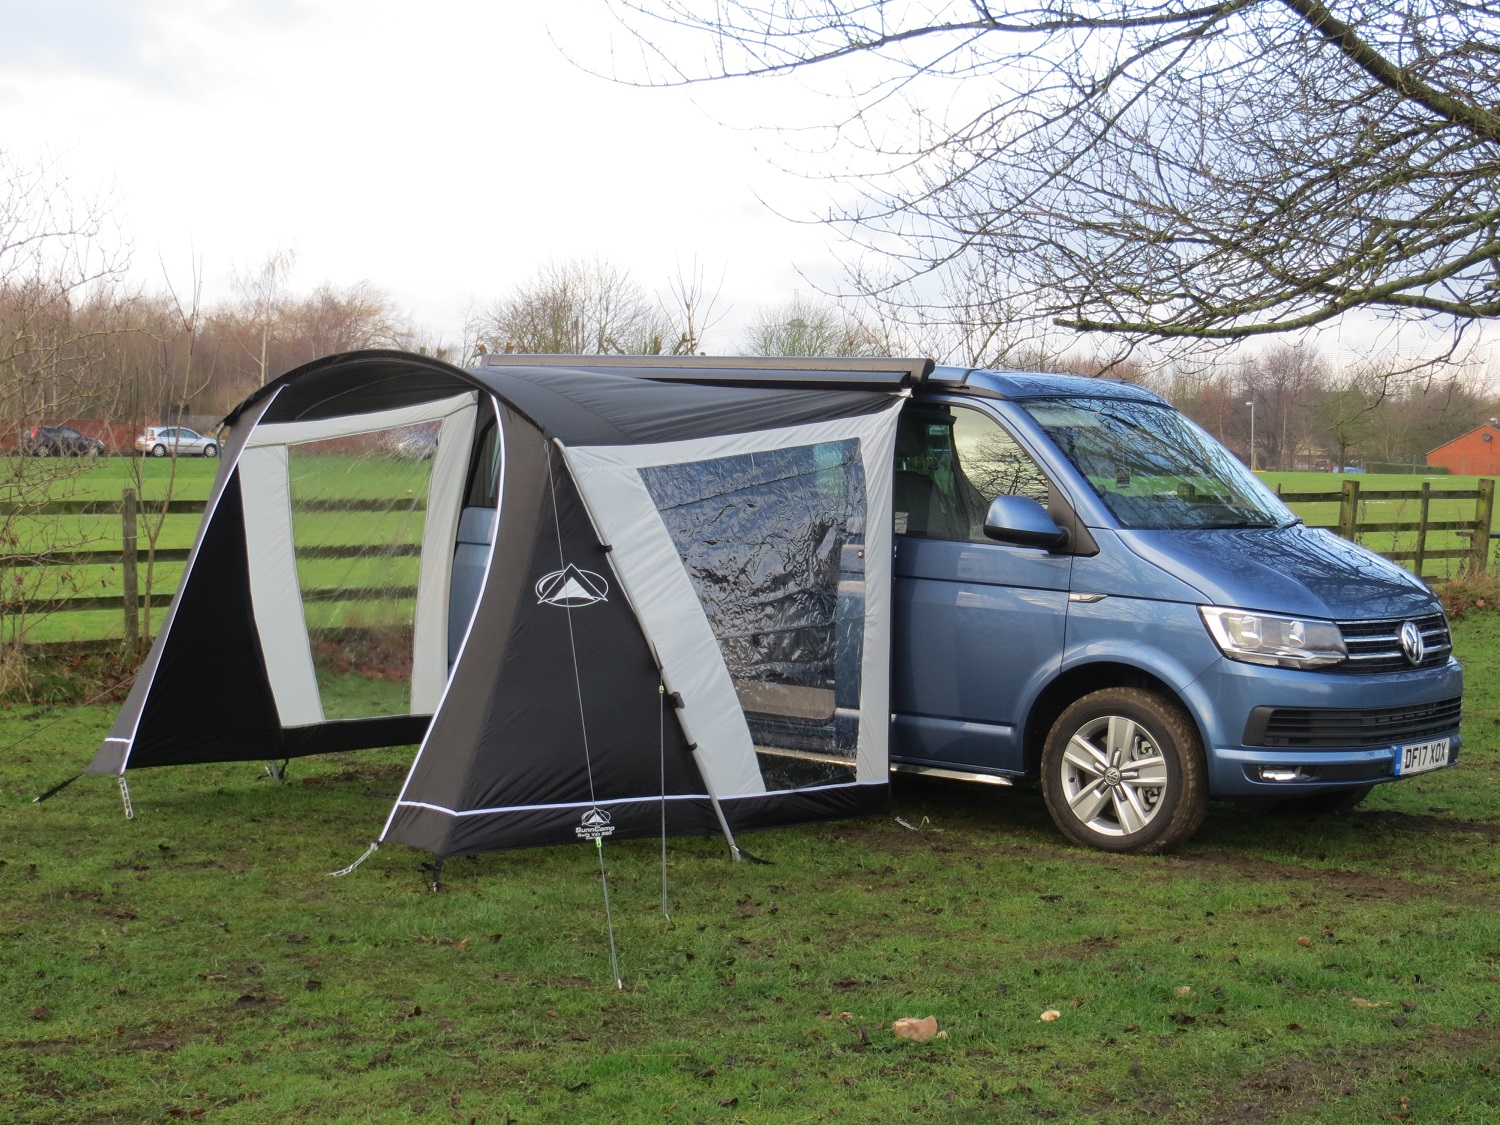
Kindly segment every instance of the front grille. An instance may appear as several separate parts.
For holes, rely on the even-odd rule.
[[[1443,614],[1439,613],[1417,618],[1337,622],[1348,650],[1348,659],[1324,670],[1342,673],[1397,672],[1442,665],[1448,660],[1452,646],[1447,622]],[[1424,658],[1415,666],[1407,660],[1399,642],[1399,631],[1405,620],[1413,620],[1421,631],[1425,646]]]
[[[1274,747],[1363,748],[1417,741],[1450,733],[1458,728],[1461,717],[1461,696],[1433,703],[1362,710],[1258,707],[1252,710],[1244,735],[1244,745]]]

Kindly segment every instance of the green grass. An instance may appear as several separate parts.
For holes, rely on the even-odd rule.
[[[193,457],[173,460],[117,456],[97,460],[0,458],[0,481],[23,481],[40,476],[48,478],[59,477],[49,490],[49,499],[74,501],[91,500],[118,501],[125,488],[136,489],[143,500],[160,499],[169,494],[179,500],[207,500],[218,466],[218,460]],[[3,494],[4,489],[0,487],[0,500],[11,499]]]
[[[1439,475],[1362,474],[1347,475],[1306,472],[1265,472],[1258,474],[1265,483],[1284,492],[1338,492],[1346,480],[1358,481],[1361,493],[1418,490],[1425,481],[1435,490],[1474,490],[1479,477]],[[1360,522],[1410,522],[1414,529],[1421,510],[1418,500],[1361,500]],[[1339,502],[1296,503],[1289,505],[1306,523],[1317,526],[1335,526],[1339,518]],[[1359,542],[1378,552],[1416,549],[1415,530],[1395,533],[1365,533]],[[1434,522],[1474,518],[1474,500],[1431,500],[1428,518]],[[1442,579],[1455,576],[1467,570],[1467,559],[1435,559],[1426,561],[1422,571],[1424,577]],[[1428,537],[1428,549],[1467,549],[1471,540],[1452,532],[1431,532]]]
[[[384,822],[410,750],[294,761],[287,785],[259,779],[256,763],[154,769],[130,775],[136,820],[124,821],[113,784],[89,777],[40,807],[28,798],[79,768],[111,721],[110,708],[88,708],[45,730],[49,714],[21,707],[0,717],[0,1071],[0,1119],[41,1123],[199,1121],[764,1122],[1238,1122],[1497,1121],[1500,1109],[1500,614],[1472,611],[1456,622],[1456,645],[1469,670],[1463,760],[1456,768],[1382,788],[1355,814],[1318,820],[1215,805],[1201,833],[1175,857],[1117,857],[1064,846],[1034,792],[899,781],[891,817],[754,833],[742,842],[774,865],[731,865],[719,840],[669,841],[671,925],[660,916],[660,853],[654,841],[605,845],[625,991],[613,987],[595,851],[587,845],[451,860],[441,894],[426,891],[414,851],[384,848],[344,880],[323,875],[355,858]],[[949,1038],[921,1045],[894,1039],[892,1019],[934,1014]]]

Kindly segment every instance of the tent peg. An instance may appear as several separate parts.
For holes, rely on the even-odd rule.
[[[45,801],[69,786],[79,778],[83,776],[83,773],[78,773],[49,789],[33,799],[33,803],[40,803]]]
[[[123,773],[118,776],[118,782],[122,800],[125,818],[128,820],[134,820],[134,815],[133,808],[127,783]]]

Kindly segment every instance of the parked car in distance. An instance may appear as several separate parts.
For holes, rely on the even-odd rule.
[[[135,450],[140,456],[165,457],[174,453],[178,456],[200,455],[207,458],[218,457],[219,444],[216,438],[202,435],[186,427],[149,427],[135,440]]]
[[[74,428],[66,426],[36,426],[21,439],[22,450],[33,456],[107,456],[106,444],[98,439],[86,436]]]

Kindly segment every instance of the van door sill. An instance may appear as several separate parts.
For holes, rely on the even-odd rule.
[[[995,775],[955,770],[905,763],[892,763],[889,770],[893,773],[900,772],[954,780],[974,782],[1010,787],[1014,784],[1012,778]]]

